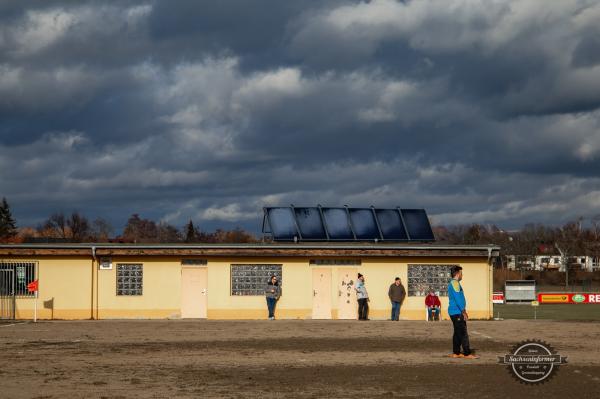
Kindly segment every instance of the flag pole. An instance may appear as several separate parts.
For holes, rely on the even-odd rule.
[[[34,280],[34,281],[27,284],[27,288],[28,292],[34,292],[34,317],[33,319],[34,323],[37,322],[37,304],[39,296],[38,294],[39,288],[38,280]]]

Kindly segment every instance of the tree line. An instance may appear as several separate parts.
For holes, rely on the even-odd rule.
[[[114,237],[114,229],[108,221],[102,218],[90,219],[77,211],[67,215],[62,212],[55,213],[35,227],[24,227],[18,228],[7,201],[4,197],[0,204],[0,241],[7,242],[42,241],[79,242],[116,242],[145,243],[246,243],[259,241],[254,235],[239,228],[231,230],[218,229],[212,232],[205,232],[195,226],[192,220],[180,228],[164,221],[156,222],[136,214],[130,216],[121,235]],[[519,230],[507,231],[495,225],[470,224],[447,226],[434,226],[434,232],[437,243],[470,245],[487,244],[495,244],[501,246],[501,255],[539,255],[541,247],[558,249],[563,256],[587,255],[600,257],[600,215],[588,219],[580,218],[560,226],[549,226],[541,224],[527,224]]]
[[[526,224],[523,228],[513,231],[506,231],[494,225],[482,225],[478,224],[451,226],[438,226],[433,229],[438,242],[450,244],[463,244],[467,245],[488,244],[495,244],[501,246],[501,255],[523,255],[528,256],[543,255],[545,251],[555,253],[565,257],[577,256],[582,255],[600,257],[600,215],[587,220],[582,217],[561,226],[549,226],[541,224]]]
[[[143,218],[138,214],[133,214],[128,219],[121,235],[114,236],[114,227],[104,218],[98,218],[91,220],[80,212],[75,211],[69,214],[58,212],[51,215],[41,223],[34,227],[22,227],[18,228],[7,201],[4,197],[0,205],[0,242],[20,243],[27,242],[54,242],[77,243],[89,242],[152,243],[248,243],[257,241],[256,237],[240,228],[229,230],[218,229],[212,232],[206,232],[199,229],[191,220],[184,226],[180,228],[164,221],[156,222],[152,220]]]

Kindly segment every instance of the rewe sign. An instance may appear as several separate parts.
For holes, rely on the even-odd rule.
[[[600,304],[600,293],[538,293],[538,302],[541,304],[576,304],[580,303],[591,304]]]

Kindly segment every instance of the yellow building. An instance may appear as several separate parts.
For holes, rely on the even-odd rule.
[[[358,272],[363,273],[370,300],[370,319],[389,319],[391,305],[386,293],[396,277],[400,277],[408,293],[401,310],[401,319],[425,319],[424,295],[430,287],[439,292],[442,305],[442,317],[446,319],[448,270],[451,265],[462,265],[464,276],[462,284],[466,294],[468,310],[471,318],[486,319],[492,317],[492,259],[498,255],[499,248],[495,246],[451,246],[418,244],[412,245],[371,243],[331,244],[203,244],[199,245],[21,244],[0,246],[0,314],[3,318],[32,319],[36,302],[39,319],[180,318],[237,319],[266,319],[267,314],[264,290],[268,277],[274,274],[281,277],[282,295],[277,305],[276,318],[284,319],[356,319],[357,307],[354,285]],[[26,289],[28,283],[36,279],[40,282],[37,298]]]

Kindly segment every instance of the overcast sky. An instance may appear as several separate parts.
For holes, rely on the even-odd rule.
[[[375,0],[368,2],[334,1],[20,1],[0,0],[0,196],[7,196],[20,225],[36,224],[53,212],[78,210],[91,217],[105,217],[119,229],[132,212],[180,226],[191,218],[204,229],[238,226],[259,231],[263,205],[393,206],[426,208],[435,224],[494,223],[510,230],[530,221],[555,224],[600,213],[600,2],[583,0],[471,1],[466,0],[414,1]]]

